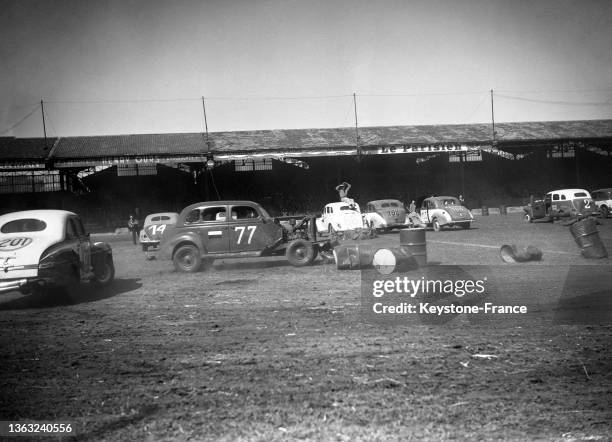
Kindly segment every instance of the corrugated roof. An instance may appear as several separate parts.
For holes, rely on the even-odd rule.
[[[201,133],[176,133],[172,134],[152,134],[64,137],[58,139],[53,155],[53,159],[77,159],[126,156],[187,155],[206,153],[205,135]],[[300,129],[223,132],[210,133],[211,149],[218,153],[247,153],[301,150],[321,150],[355,146],[355,128],[331,128],[327,129]],[[409,144],[462,143],[486,143],[492,139],[491,124],[466,124],[462,125],[438,125],[371,127],[359,128],[360,146],[377,146]],[[504,143],[553,140],[612,138],[612,120],[503,123],[496,124],[496,139]],[[0,159],[44,158],[46,154],[43,139],[6,139],[0,139]],[[48,140],[50,148],[55,140]]]
[[[0,159],[23,160],[36,160],[43,161],[48,155],[56,140],[56,138],[48,138],[45,145],[45,138],[24,138],[4,137],[0,139]]]

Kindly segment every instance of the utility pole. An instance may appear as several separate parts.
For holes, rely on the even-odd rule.
[[[45,120],[44,105],[44,103],[42,99],[41,100],[41,105],[42,121],[43,125],[44,139],[45,149],[49,148],[48,147],[47,142],[47,137]]]
[[[356,93],[354,91],[353,96],[354,106],[355,126],[356,147],[357,153],[360,159],[361,155],[361,151],[359,143],[358,119],[357,114],[356,97]]]
[[[202,101],[204,122],[206,150],[206,157],[204,165],[202,169],[202,185],[204,189],[204,196],[207,201],[210,200],[210,193],[208,183],[208,164],[210,152],[210,145],[209,134],[208,130],[206,109],[205,104],[205,99],[202,95]]]
[[[491,102],[491,110],[492,126],[492,130],[493,134],[492,138],[495,143],[496,139],[495,125],[494,110],[494,98],[493,89],[490,90]]]

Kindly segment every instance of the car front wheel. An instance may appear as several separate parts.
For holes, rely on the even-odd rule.
[[[286,256],[291,265],[299,267],[311,264],[317,256],[317,250],[314,244],[303,240],[293,240],[288,246],[286,250]]]
[[[111,257],[107,256],[100,265],[94,267],[94,277],[93,282],[97,285],[103,287],[109,285],[113,281],[115,273],[114,263]]]
[[[437,219],[434,218],[432,222],[432,226],[434,231],[438,232],[440,231],[442,227]]]
[[[602,207],[601,205],[601,213],[603,218],[607,218],[609,216],[610,210],[607,206],[603,205]]]
[[[202,259],[199,251],[197,247],[193,245],[183,245],[176,250],[173,257],[173,262],[176,270],[180,272],[189,273],[194,273],[198,271],[202,264]]]

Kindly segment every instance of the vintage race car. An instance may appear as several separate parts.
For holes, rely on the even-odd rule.
[[[600,211],[603,218],[607,218],[612,210],[612,188],[605,188],[592,191],[591,194],[593,200],[598,207]]]
[[[282,226],[279,221],[272,218],[260,204],[249,201],[212,201],[193,204],[182,210],[175,225],[167,228],[160,242],[160,254],[162,258],[171,259],[177,271],[184,272],[196,272],[203,267],[209,267],[215,259],[260,257],[284,254],[293,266],[302,266],[311,264],[319,253],[331,254],[332,245],[329,240],[317,241],[313,218],[306,217],[291,230]]]
[[[331,233],[356,229],[364,227],[364,219],[358,204],[354,203],[338,202],[326,204],[323,209],[321,217],[316,218],[316,223],[317,231]]]
[[[147,251],[150,248],[158,246],[162,236],[167,228],[176,224],[179,214],[175,212],[164,212],[162,213],[157,213],[149,214],[145,219],[144,224],[139,236],[139,241],[142,246],[143,251]]]
[[[71,212],[59,210],[32,210],[11,213],[0,216],[0,292],[16,290],[26,293],[33,289],[72,286],[83,281],[90,281],[101,286],[109,285],[114,278],[114,267],[111,246],[101,242],[91,243],[90,236],[85,230],[79,217]]]
[[[381,230],[389,230],[395,228],[404,228],[408,226],[405,224],[406,218],[406,211],[402,202],[394,199],[386,199],[382,200],[377,200],[367,203],[364,218],[366,223],[369,227]]]
[[[543,199],[534,200],[524,207],[524,218],[526,222],[542,221],[551,222],[556,219],[573,217],[576,218],[599,215],[599,208],[592,199],[588,191],[581,189],[561,189],[553,191],[547,193]]]
[[[425,225],[432,227],[434,231],[440,231],[445,226],[458,226],[464,229],[469,229],[473,220],[473,216],[470,211],[459,202],[458,198],[450,196],[438,196],[424,199],[421,206],[420,213],[421,222]]]

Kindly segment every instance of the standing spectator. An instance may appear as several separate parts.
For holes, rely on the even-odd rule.
[[[409,213],[416,212],[416,207],[415,200],[412,200],[409,206]]]
[[[131,214],[128,223],[128,230],[130,231],[132,235],[132,239],[134,244],[137,244],[138,239],[140,231],[140,225],[139,220],[132,215]]]

